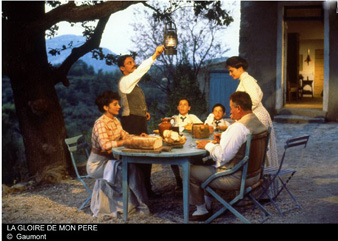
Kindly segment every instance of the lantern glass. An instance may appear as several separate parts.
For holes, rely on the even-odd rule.
[[[175,47],[176,49],[177,44],[177,40],[175,36],[173,35],[167,35],[167,37],[165,41],[165,46],[166,48],[171,47]]]
[[[173,26],[172,28],[173,24],[172,22],[169,22],[169,27],[165,26],[164,35],[164,41],[165,51],[165,55],[176,55],[177,53],[177,52],[176,48],[178,43],[177,39],[176,28],[174,30]]]

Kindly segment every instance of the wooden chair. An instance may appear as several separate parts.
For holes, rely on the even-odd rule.
[[[301,93],[302,95],[301,94],[302,98],[304,94],[311,94],[313,99],[314,95],[313,94],[313,88],[312,86],[313,80],[310,80],[306,79],[308,80],[303,80],[302,83]],[[305,90],[304,88],[305,86],[308,86],[312,89],[310,90]]]
[[[263,182],[263,174],[266,154],[268,142],[270,134],[271,128],[267,129],[269,130],[259,134],[252,135],[250,133],[247,137],[245,156],[238,164],[231,169],[223,172],[219,172],[212,175],[201,185],[202,187],[224,206],[207,220],[206,219],[206,223],[209,223],[227,210],[228,210],[241,220],[242,222],[249,223],[249,220],[247,219],[240,213],[234,207],[235,204],[246,197],[249,197],[258,208],[264,213],[266,217],[263,221],[272,215],[251,195],[252,191],[259,187]],[[227,176],[232,174],[241,170],[242,170],[241,184],[240,185],[239,194],[229,202],[225,201],[218,193],[209,186],[210,183],[217,178]],[[246,186],[246,179],[259,175],[259,180],[254,184],[250,186]]]
[[[72,162],[76,175],[78,179],[84,186],[88,192],[89,196],[79,208],[79,211],[83,209],[84,207],[89,201],[91,199],[92,193],[91,189],[89,188],[84,180],[84,179],[91,178],[87,175],[84,175],[84,176],[79,173],[76,161],[75,154],[78,154],[83,155],[88,159],[89,156],[88,147],[87,143],[85,143],[83,135],[79,135],[74,137],[65,139],[65,143],[66,143],[71,156]]]
[[[288,99],[289,103],[291,103],[292,93],[296,93],[296,100],[298,103],[299,93],[301,89],[299,86],[299,84],[291,83],[289,79],[288,82]]]

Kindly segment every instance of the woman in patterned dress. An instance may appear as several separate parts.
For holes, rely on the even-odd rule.
[[[247,92],[250,96],[253,104],[252,108],[253,112],[263,124],[267,127],[271,127],[271,131],[267,154],[266,167],[271,166],[278,167],[278,158],[276,144],[275,134],[272,121],[270,116],[268,112],[265,108],[262,103],[263,93],[256,80],[246,72],[248,65],[246,60],[238,56],[230,57],[226,62],[226,67],[228,68],[230,76],[234,79],[239,79],[240,81],[238,87],[236,91],[243,91]]]
[[[116,217],[118,213],[122,213],[123,209],[122,200],[122,174],[121,161],[115,159],[110,149],[123,145],[125,141],[132,136],[123,129],[119,120],[115,116],[119,114],[120,107],[119,103],[120,97],[117,93],[107,90],[98,96],[95,102],[98,107],[99,111],[104,114],[96,120],[93,128],[91,141],[92,145],[91,153],[87,162],[87,172],[89,176],[96,179],[91,200],[91,210],[95,218],[101,214]],[[150,213],[148,206],[148,198],[144,184],[144,178],[140,169],[136,164],[129,164],[128,172],[130,197],[129,210],[131,211],[135,210],[142,214],[149,215]]]

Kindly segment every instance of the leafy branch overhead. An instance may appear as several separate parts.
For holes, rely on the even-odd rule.
[[[50,37],[55,35],[56,31],[58,30],[57,21],[67,21],[72,23],[81,22],[84,29],[83,35],[86,36],[87,42],[79,47],[74,47],[70,44],[59,48],[49,50],[49,54],[56,55],[61,54],[61,51],[67,48],[72,48],[72,52],[57,70],[56,79],[55,83],[62,82],[67,86],[70,84],[66,76],[71,67],[77,60],[88,52],[92,52],[93,58],[100,59],[106,59],[106,65],[116,64],[119,56],[110,54],[105,55],[99,46],[102,34],[109,18],[110,14],[124,9],[136,3],[141,3],[154,11],[153,16],[156,21],[163,21],[171,17],[171,14],[181,8],[193,8],[195,15],[195,22],[201,16],[211,21],[214,21],[217,26],[227,26],[234,20],[226,10],[222,9],[221,1],[172,1],[169,6],[163,9],[158,8],[148,2],[142,1],[119,1],[121,2],[111,1],[106,2],[100,1],[85,1],[78,5],[71,1],[66,4],[61,5],[60,1],[47,1],[48,4],[55,8],[46,14],[43,20],[36,21],[31,25],[38,26],[43,26],[48,27],[47,35]],[[96,27],[91,24],[86,24],[98,19]],[[136,53],[131,54],[136,55]]]
[[[193,7],[195,15],[195,21],[197,21],[198,17],[201,16],[209,20],[214,21],[217,25],[222,26],[227,26],[234,21],[232,17],[229,12],[222,8],[221,1],[175,1],[170,3],[170,7],[166,8],[162,11],[153,7],[146,2],[143,2],[144,5],[154,10],[153,18],[157,21],[163,21],[171,18],[171,14],[181,8],[187,7]]]

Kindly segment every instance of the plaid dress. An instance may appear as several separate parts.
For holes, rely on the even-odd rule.
[[[91,201],[91,210],[94,217],[98,217],[100,215],[112,215],[113,217],[117,217],[117,213],[123,213],[122,196],[122,172],[121,161],[101,155],[97,154],[92,151],[87,162],[87,172],[89,176],[96,179],[93,190]],[[124,131],[119,120],[116,117],[110,118],[103,114],[95,123],[92,132],[92,149],[104,152],[109,153],[113,147],[117,147],[117,140],[126,139],[130,136],[128,132]],[[145,188],[143,184],[144,182],[142,174],[139,169],[135,164],[129,164],[128,172],[129,178],[129,192],[130,196],[129,203],[129,210],[133,211],[135,208],[147,214],[149,213],[149,209],[147,205],[148,199]]]
[[[110,148],[117,147],[117,141],[121,139],[125,139],[129,137],[129,133],[123,130],[120,121],[115,117],[111,118],[107,117],[104,113],[100,118],[96,120],[92,133],[92,138],[91,140],[92,144],[92,148],[103,151],[108,151],[112,149]]]

